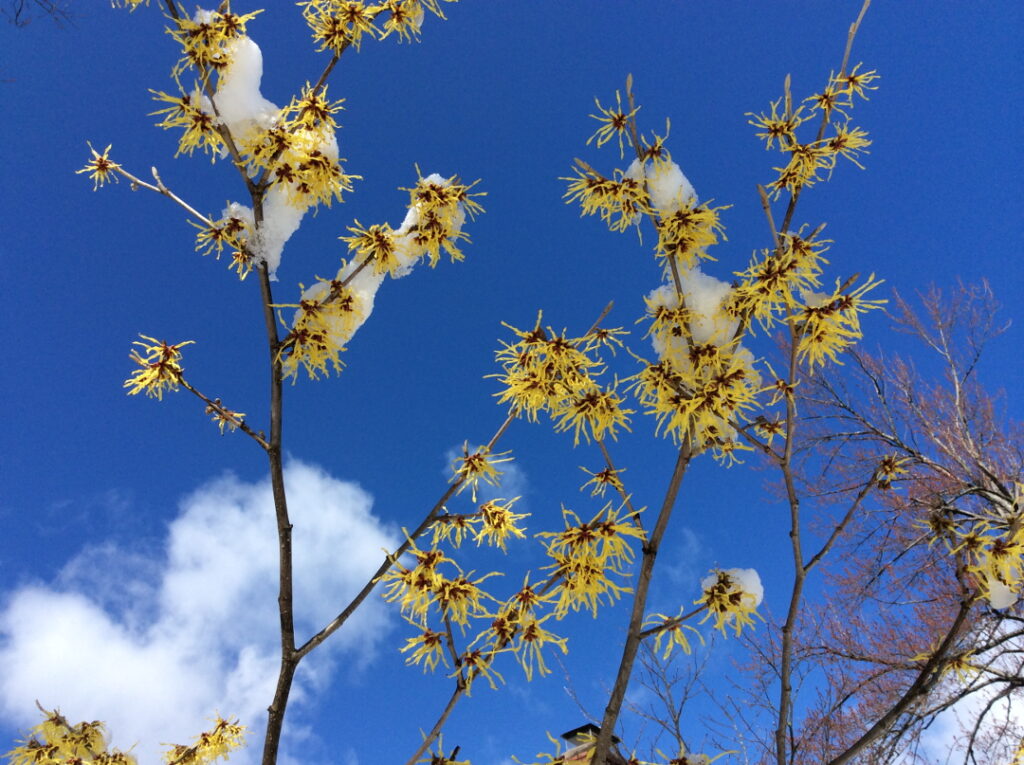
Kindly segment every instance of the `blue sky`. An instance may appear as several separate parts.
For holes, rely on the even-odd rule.
[[[62,30],[40,18],[26,28],[0,27],[4,138],[3,302],[13,351],[0,373],[5,398],[0,515],[0,658],[0,676],[26,677],[31,655],[39,683],[0,681],[0,740],[10,741],[32,716],[34,698],[83,719],[130,719],[138,683],[93,679],[122,666],[151,689],[186,669],[199,674],[161,703],[185,731],[192,706],[221,696],[219,680],[258,683],[262,655],[235,628],[251,616],[254,635],[268,622],[245,603],[267,603],[255,557],[262,538],[237,529],[260,523],[264,457],[242,435],[222,436],[184,392],[159,402],[124,395],[128,348],[139,332],[173,341],[192,339],[185,366],[196,387],[264,423],[265,351],[256,279],[240,283],[222,262],[193,253],[193,230],[166,200],[121,183],[95,193],[82,175],[87,139],[144,178],[155,164],[167,184],[202,211],[214,213],[244,193],[230,166],[197,157],[173,160],[177,137],[154,128],[148,88],[169,90],[175,51],[156,6],[130,14],[97,1]],[[543,309],[547,323],[581,333],[611,299],[611,324],[631,326],[659,278],[648,238],[612,233],[561,199],[574,156],[606,171],[623,164],[614,150],[587,147],[595,95],[606,105],[632,72],[647,132],[671,120],[670,150],[702,197],[733,206],[722,215],[729,239],[708,271],[727,280],[768,237],[754,185],[768,182],[777,156],[764,152],[744,114],[765,109],[791,72],[795,95],[814,93],[837,64],[858,3],[500,2],[466,1],[445,6],[448,22],[427,19],[421,44],[372,43],[346,55],[331,78],[330,95],[347,99],[339,139],[347,170],[364,176],[346,202],[307,218],[285,252],[275,298],[286,303],[345,254],[337,238],[353,220],[399,224],[416,169],[481,180],[487,212],[470,225],[466,262],[422,269],[381,289],[373,316],[350,344],[342,376],[287,388],[285,441],[297,490],[308,499],[310,584],[311,621],[329,612],[367,565],[444,491],[449,452],[465,441],[484,443],[503,418],[490,374],[502,320],[523,328]],[[853,115],[875,140],[862,171],[847,164],[802,200],[798,220],[828,225],[834,276],[873,272],[902,293],[989,278],[1009,320],[1021,320],[1022,65],[1019,44],[1024,12],[1019,3],[879,2],[867,14],[852,57],[881,73],[880,87]],[[403,667],[396,650],[406,633],[397,615],[376,604],[353,638],[318,663],[292,713],[316,761],[365,763],[404,761],[449,694],[448,680]],[[654,611],[696,598],[698,578],[712,566],[756,566],[765,578],[769,609],[786,573],[783,517],[759,492],[764,475],[742,466],[725,472],[705,459],[688,474],[654,594]],[[528,685],[510,665],[507,689],[480,689],[458,709],[445,739],[479,764],[532,755],[545,746],[544,731],[570,729],[583,721],[560,672]],[[518,422],[501,443],[517,457],[514,481],[536,531],[553,525],[561,503],[592,514],[577,465],[596,466],[600,455],[545,427]],[[275,2],[249,26],[264,55],[263,95],[282,104],[324,65],[293,3]],[[620,606],[596,621],[569,619],[572,652],[564,663],[576,693],[592,714],[600,714],[626,612]],[[614,450],[645,505],[656,504],[675,458],[672,445],[652,438],[653,423],[638,417]],[[1021,416],[1012,386],[1023,377],[1016,327],[993,347],[984,379],[1009,391],[1008,410]],[[868,344],[910,350],[877,314],[866,322]],[[522,547],[511,570],[543,565],[535,551]],[[190,664],[206,644],[214,660]],[[188,606],[195,593],[207,593],[205,608]],[[253,576],[232,591],[231,576]]]

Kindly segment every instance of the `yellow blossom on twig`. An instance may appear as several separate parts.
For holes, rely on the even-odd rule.
[[[146,342],[134,341],[133,345],[138,346],[131,351],[130,358],[140,366],[124,383],[124,387],[129,388],[128,395],[134,395],[143,391],[147,396],[162,399],[163,392],[176,390],[183,378],[180,349],[195,341],[186,341],[172,345],[145,335],[140,335]]]
[[[89,142],[89,148],[93,156],[82,169],[76,171],[76,174],[89,173],[89,178],[94,181],[94,190],[110,181],[117,182],[117,173],[122,166],[109,159],[110,144],[101,153],[97,152]]]

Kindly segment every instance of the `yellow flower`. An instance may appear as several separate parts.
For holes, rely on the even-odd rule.
[[[763,131],[755,135],[766,142],[766,149],[771,149],[774,143],[778,143],[778,148],[784,150],[796,142],[795,130],[806,120],[801,116],[802,106],[798,107],[796,111],[788,115],[784,114],[779,115],[778,108],[782,101],[782,99],[770,103],[771,110],[769,115],[748,113],[746,116],[753,118],[747,123]]]
[[[350,252],[356,257],[371,262],[376,274],[389,273],[393,276],[406,265],[400,257],[400,247],[389,224],[375,224],[366,229],[356,220],[355,225],[347,228],[354,236],[338,237],[347,244]]]
[[[435,600],[435,585],[444,578],[437,569],[444,563],[454,563],[437,548],[422,550],[411,542],[408,553],[416,559],[416,564],[411,570],[396,560],[391,567],[379,580],[385,584],[384,600],[388,602],[398,602],[401,612],[410,619],[424,624],[430,604]]]
[[[596,388],[579,392],[575,395],[565,399],[556,407],[552,409],[552,418],[557,419],[555,431],[573,430],[575,446],[579,444],[581,433],[588,444],[592,438],[597,441],[604,439],[606,435],[616,439],[616,430],[620,427],[629,430],[628,415],[635,411],[622,407],[623,399],[615,392],[614,387],[607,389]]]
[[[353,182],[361,176],[346,174],[342,168],[343,159],[338,159],[334,143],[325,143],[318,136],[318,130],[297,129],[296,133],[297,145],[283,157],[281,163],[275,170],[275,182],[291,184],[289,188],[292,203],[301,208],[317,204],[326,204],[329,208],[335,199],[343,201],[342,194],[353,190]]]
[[[190,224],[199,229],[196,240],[196,251],[201,252],[204,256],[214,252],[219,260],[225,245],[240,250],[244,248],[247,237],[241,235],[247,232],[246,222],[236,217],[230,216],[212,223],[212,225],[201,225],[189,220]]]
[[[640,215],[651,213],[651,200],[642,180],[627,176],[621,170],[615,169],[613,180],[602,176],[584,163],[577,161],[578,166],[574,170],[577,176],[560,178],[570,183],[564,196],[567,204],[579,200],[583,215],[598,214],[611,230],[621,232],[639,223]]]
[[[164,761],[170,765],[205,765],[221,758],[228,759],[231,752],[244,746],[244,727],[235,722],[230,722],[218,717],[212,730],[200,734],[192,746],[173,745],[164,755]]]
[[[477,515],[455,514],[446,514],[437,518],[431,526],[432,534],[432,544],[436,546],[443,541],[448,541],[454,547],[458,548],[467,535],[475,531],[475,527],[480,524],[480,519]]]
[[[470,192],[480,179],[468,185],[460,182],[458,176],[452,176],[446,179],[436,175],[421,177],[417,167],[418,181],[414,187],[399,189],[410,193],[409,209],[415,211],[415,224],[411,230],[413,244],[418,248],[425,251],[432,268],[438,263],[442,249],[450,256],[453,262],[462,260],[464,255],[455,243],[459,240],[468,240],[468,236],[461,230],[466,218],[472,219],[484,209],[474,197],[483,196],[485,192]]]
[[[206,406],[205,414],[212,415],[212,421],[217,424],[222,435],[224,434],[226,428],[230,431],[234,431],[244,423],[245,413],[234,411],[222,406],[220,399],[215,399],[213,403]]]
[[[580,469],[592,477],[581,486],[581,491],[593,483],[593,488],[591,492],[591,496],[595,496],[599,495],[603,497],[606,489],[610,487],[621,493],[625,490],[619,474],[626,470],[622,469],[617,470],[609,467],[594,473],[581,466]]]
[[[4,754],[4,759],[12,765],[41,765],[51,763],[101,762],[109,765],[136,765],[135,757],[115,749],[109,749],[105,737],[103,723],[97,721],[72,724],[56,710],[52,712],[44,711],[45,720],[31,729],[29,736],[13,749]]]
[[[516,497],[503,504],[497,499],[486,502],[480,506],[479,513],[482,520],[482,524],[479,530],[475,532],[475,538],[478,546],[483,542],[496,546],[505,551],[508,537],[525,538],[525,534],[522,528],[517,525],[518,521],[530,515],[512,512],[512,506],[520,497]]]
[[[805,99],[805,102],[811,103],[812,110],[821,110],[828,118],[833,111],[845,115],[841,107],[851,107],[852,103],[849,97],[851,92],[844,86],[839,84],[833,77],[823,90]]]
[[[865,293],[882,283],[872,274],[862,285],[849,292],[844,292],[837,280],[836,287],[831,295],[804,292],[805,304],[799,314],[793,317],[799,321],[800,339],[798,346],[798,358],[806,361],[811,369],[817,364],[822,366],[827,359],[838,364],[838,354],[862,336],[859,315],[869,310],[880,308],[887,300],[868,300],[864,298]]]
[[[668,636],[661,659],[668,659],[675,647],[679,647],[687,655],[692,654],[692,648],[687,636],[686,631],[692,632],[703,644],[703,639],[695,628],[682,623],[681,616],[669,617],[663,614],[651,614],[644,623],[643,628],[650,630],[657,629],[653,650],[657,653],[661,648],[661,643]]]
[[[606,328],[598,327],[583,338],[583,345],[581,350],[584,354],[604,348],[606,348],[615,356],[615,346],[621,348],[625,347],[622,340],[618,339],[620,335],[626,335],[630,333],[623,328]]]
[[[444,633],[425,628],[407,619],[410,623],[421,629],[420,634],[414,637],[407,639],[405,645],[400,649],[400,653],[410,653],[406,658],[406,663],[412,665],[423,664],[423,671],[434,671],[439,663],[448,664],[445,656]]]
[[[438,574],[432,585],[434,600],[446,618],[463,627],[468,626],[470,618],[480,616],[485,612],[480,599],[494,600],[494,598],[479,588],[479,584],[492,576],[497,576],[498,572],[491,572],[475,580],[471,580],[472,572],[463,575],[460,571],[458,576],[450,579]]]
[[[247,249],[242,248],[233,251],[231,261],[229,265],[229,270],[235,270],[238,274],[240,281],[244,281],[246,277],[254,267],[255,259],[252,253]]]
[[[314,89],[307,81],[299,97],[293,97],[290,103],[282,112],[282,117],[292,129],[298,128],[312,131],[321,130],[321,135],[325,137],[332,134],[338,126],[333,115],[342,110],[344,99],[331,103],[326,97],[327,89],[326,85]]]
[[[716,570],[702,581],[703,595],[693,603],[707,607],[708,613],[701,623],[714,616],[715,627],[724,633],[726,625],[731,625],[738,636],[744,626],[753,626],[753,616],[757,615],[756,608],[762,602],[763,592],[759,576],[753,569],[731,569],[726,571]]]
[[[909,458],[902,458],[894,454],[883,458],[876,472],[876,481],[879,488],[883,489],[887,489],[891,488],[892,481],[897,479],[908,472],[904,465],[910,461]]]
[[[463,456],[455,460],[452,466],[454,472],[451,481],[460,483],[459,492],[470,486],[472,499],[476,501],[478,487],[481,480],[495,487],[499,486],[501,472],[493,466],[501,463],[511,461],[512,457],[507,456],[510,452],[492,454],[484,447],[479,448],[471,454],[468,451],[468,442],[463,445]]]
[[[552,613],[539,619],[529,613],[521,616],[518,622],[518,633],[512,650],[523,670],[528,681],[532,679],[535,667],[540,677],[550,673],[543,659],[543,652],[544,646],[550,644],[559,648],[563,654],[568,654],[567,638],[560,637],[540,626],[544,621],[556,615]]]
[[[834,124],[835,135],[825,141],[825,148],[833,154],[833,163],[836,155],[844,157],[860,168],[864,169],[857,158],[862,152],[866,152],[866,147],[871,145],[867,132],[859,128],[851,128],[847,122],[842,125]]]
[[[670,129],[670,121],[666,117],[666,129],[664,137],[653,133],[653,140],[649,141],[641,134],[640,139],[641,143],[640,160],[645,163],[649,161],[656,163],[666,164],[671,162],[671,155],[665,144],[667,140]]]
[[[725,239],[724,228],[720,221],[719,212],[730,206],[710,207],[708,203],[696,204],[696,199],[690,198],[680,209],[658,219],[658,245],[655,253],[657,257],[674,258],[682,270],[692,269],[700,259],[715,260],[707,252],[707,248],[718,243],[720,238]]]
[[[129,388],[128,395],[134,395],[143,391],[147,396],[162,399],[163,392],[176,390],[183,379],[180,348],[195,342],[186,341],[173,345],[139,334],[146,342],[134,341],[133,345],[140,347],[131,350],[130,358],[140,366],[125,382],[123,387]]]
[[[102,153],[97,152],[89,142],[89,148],[93,156],[82,169],[75,171],[76,174],[89,173],[89,178],[94,180],[94,191],[109,181],[117,182],[117,172],[121,169],[120,165],[112,161],[108,156],[111,146],[107,146]]]
[[[837,85],[842,88],[844,92],[851,95],[855,94],[866,100],[867,98],[865,90],[876,90],[878,86],[873,86],[870,84],[880,77],[875,70],[860,72],[860,67],[864,64],[858,63],[849,73],[841,77],[837,77],[833,78],[833,82]]]
[[[629,129],[630,121],[638,111],[640,107],[636,107],[629,111],[625,111],[622,105],[620,92],[616,90],[616,106],[604,108],[596,97],[595,101],[599,114],[588,115],[602,124],[587,141],[587,146],[596,139],[596,143],[599,148],[613,138],[617,136],[620,150],[620,157],[624,157],[624,140],[632,145]]]
[[[215,119],[211,108],[207,106],[206,98],[197,90],[190,95],[184,93],[176,97],[160,91],[150,90],[155,100],[165,102],[171,105],[151,112],[150,116],[165,115],[157,125],[165,129],[182,128],[184,131],[179,139],[178,149],[175,156],[182,154],[190,154],[197,148],[210,153],[215,158],[223,147],[223,141],[215,125]]]
[[[487,680],[492,690],[497,688],[497,681],[504,682],[504,678],[492,665],[495,656],[494,652],[489,653],[482,649],[474,649],[463,653],[458,660],[458,667],[451,677],[462,674],[465,679],[467,694],[469,694],[472,685],[476,678],[481,677]]]
[[[340,55],[348,46],[353,45],[358,51],[364,34],[375,37],[379,34],[372,21],[381,10],[376,6],[369,6],[357,0],[308,0],[298,4],[303,7],[303,15],[313,32],[313,39],[319,46],[319,51],[330,50],[336,55]]]
[[[762,250],[759,256],[755,256],[746,270],[734,273],[742,282],[731,294],[731,308],[737,314],[757,319],[763,328],[770,328],[784,312],[792,313],[802,305],[797,294],[819,286],[822,267],[827,261],[823,256],[832,241],[818,238],[820,228],[808,234],[788,232],[781,235],[778,249]]]
[[[397,34],[399,41],[409,41],[418,40],[424,15],[422,6],[415,0],[386,0],[382,7],[390,13],[383,25],[382,39],[393,33]]]

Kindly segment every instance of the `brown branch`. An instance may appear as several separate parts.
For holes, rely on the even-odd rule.
[[[592,761],[593,765],[605,765],[611,748],[613,732],[621,710],[641,639],[642,626],[648,592],[659,547],[671,516],[682,480],[690,461],[694,455],[689,441],[685,441],[679,450],[675,466],[657,520],[649,538],[643,546],[643,555],[634,596],[627,636],[612,692],[605,710]]]
[[[466,684],[464,678],[460,675],[456,684],[456,688],[438,719],[432,729],[424,738],[424,740],[414,754],[407,760],[406,765],[414,765],[439,735],[459,699],[466,693]]]
[[[415,540],[428,530],[444,509],[445,505],[464,483],[464,479],[458,479],[452,483],[412,532],[407,535],[406,539],[394,552],[386,554],[385,559],[356,596],[339,614],[296,651],[298,658],[302,658],[323,642],[334,632],[343,625],[376,586],[380,579],[410,547]],[[515,418],[514,412],[508,416],[485,447],[486,452],[490,452]]]
[[[236,428],[252,438],[265,450],[269,448],[269,444],[263,435],[252,430],[242,418],[238,417],[236,413],[224,407],[218,399],[212,400],[183,379],[179,379],[180,385],[206,403],[208,409],[215,412],[232,427]]]
[[[976,595],[961,601],[957,614],[939,647],[919,671],[915,679],[902,695],[881,718],[864,733],[857,741],[841,754],[829,761],[828,765],[844,765],[852,760],[864,749],[887,731],[903,713],[931,690],[941,677],[941,669],[946,660],[947,655],[977,598]]]

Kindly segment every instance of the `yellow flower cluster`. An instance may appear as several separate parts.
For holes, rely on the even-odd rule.
[[[719,212],[728,206],[711,207],[706,203],[697,204],[693,198],[684,202],[679,209],[661,216],[657,219],[658,241],[655,256],[666,259],[666,272],[670,273],[668,259],[674,259],[678,268],[685,270],[691,269],[701,260],[716,260],[706,250],[719,242],[720,238],[725,239],[723,226],[720,220]]]
[[[967,571],[972,574],[982,596],[987,599],[994,608],[1004,608],[1014,603],[1024,591],[1024,525],[1019,516],[1016,521],[1007,524],[994,521],[978,521],[963,529],[957,528],[952,539],[946,538],[951,553],[964,552],[968,561]]]
[[[543,329],[540,314],[533,330],[523,331],[507,325],[519,338],[518,342],[503,345],[496,355],[504,371],[496,376],[505,388],[497,394],[500,403],[511,403],[515,411],[536,422],[540,411],[548,411],[558,431],[573,430],[574,443],[578,444],[581,436],[588,441],[614,437],[619,427],[628,429],[628,415],[634,411],[623,407],[623,400],[616,391],[617,382],[604,387],[595,379],[605,368],[596,353],[600,347],[617,343],[618,330],[592,333],[581,338],[571,338],[550,328]]]
[[[105,740],[103,723],[95,721],[71,725],[57,710],[44,712],[45,720],[31,729],[28,736],[4,756],[11,765],[56,765],[69,762],[100,763],[107,765],[133,765],[137,762],[134,756],[115,749],[110,751]]]
[[[788,90],[785,98],[771,103],[769,113],[746,115],[752,118],[749,123],[759,130],[756,136],[765,141],[766,149],[776,148],[789,158],[784,166],[772,168],[779,174],[767,187],[776,197],[784,190],[796,195],[802,189],[822,180],[820,172],[833,170],[839,157],[844,157],[860,167],[857,158],[871,143],[864,130],[850,126],[845,110],[853,107],[853,95],[866,98],[865,91],[877,89],[872,83],[880,76],[874,71],[861,72],[859,63],[852,71],[839,76],[831,75],[828,83],[822,91],[805,99],[808,111],[805,115],[803,104],[794,109]],[[797,138],[797,128],[820,115],[823,127],[830,124],[833,133],[827,135],[823,129],[812,141],[801,143]],[[842,115],[844,122],[831,122],[834,114]]]
[[[199,229],[196,239],[196,251],[203,255],[214,254],[219,259],[226,245],[237,253],[244,250],[249,236],[248,224],[243,220],[235,216],[228,216],[204,226],[191,221],[189,223]],[[233,264],[240,259],[233,254]],[[245,274],[240,271],[240,277],[244,279]]]
[[[218,717],[213,728],[200,734],[191,746],[174,745],[165,755],[165,762],[169,765],[207,765],[221,759],[228,759],[231,752],[244,747],[244,727],[235,722],[230,722]]]
[[[650,196],[642,181],[627,175],[617,168],[610,179],[598,173],[587,164],[577,160],[578,167],[574,168],[575,176],[560,179],[569,183],[565,197],[567,202],[579,201],[583,215],[598,215],[612,230],[621,232],[638,223],[641,215],[652,213]]]
[[[218,125],[213,105],[203,93],[200,84],[187,93],[180,80],[181,75],[191,68],[195,71],[201,84],[208,84],[213,73],[223,74],[231,62],[234,47],[246,34],[246,24],[262,11],[257,11],[240,15],[232,13],[229,3],[222,3],[219,10],[202,12],[193,17],[183,14],[171,19],[173,26],[168,31],[182,49],[182,56],[172,69],[172,76],[177,84],[178,96],[151,89],[155,100],[169,105],[152,112],[150,116],[163,116],[157,125],[165,129],[182,129],[176,156],[200,149],[216,158],[225,148],[224,138]]]
[[[475,514],[446,514],[434,521],[432,547],[424,550],[411,541],[407,551],[414,563],[395,562],[382,578],[385,599],[398,604],[404,617],[417,629],[401,649],[408,663],[432,671],[454,657],[455,673],[469,689],[476,678],[483,677],[492,685],[504,679],[493,665],[499,654],[511,653],[528,678],[550,673],[543,656],[548,646],[567,653],[567,640],[551,631],[545,624],[552,619],[558,620],[584,606],[595,612],[600,603],[613,600],[629,590],[611,579],[625,577],[624,569],[633,559],[631,539],[644,539],[644,534],[632,517],[620,518],[618,512],[608,505],[587,522],[582,522],[572,511],[563,509],[564,530],[538,534],[554,564],[547,567],[552,573],[546,582],[531,583],[527,573],[519,590],[502,602],[479,587],[494,572],[477,578],[465,573],[439,545],[444,542],[456,547],[470,535],[480,544],[485,541],[504,549],[507,538],[525,536],[517,523],[526,515],[512,512],[512,502],[493,500],[482,504]],[[451,624],[466,629],[472,622],[487,623],[464,649],[457,652]],[[430,625],[434,617],[443,620],[444,629]]]
[[[778,248],[761,250],[760,255],[754,257],[746,270],[734,273],[741,281],[729,296],[729,311],[748,320],[755,319],[767,330],[781,317],[791,315],[802,307],[801,294],[819,286],[822,266],[828,262],[823,256],[832,241],[819,238],[820,228],[805,236],[803,230],[797,233],[789,232],[781,234]]]
[[[492,619],[489,628],[478,635],[473,644],[483,641],[483,654],[493,656],[503,652],[511,652],[522,667],[527,680],[531,680],[535,671],[541,676],[551,673],[543,659],[543,651],[546,645],[556,646],[563,654],[568,652],[567,639],[556,635],[540,625],[552,617],[559,618],[554,612],[538,617],[536,609],[543,605],[548,605],[552,600],[552,594],[540,595],[536,589],[536,585],[530,585],[527,577],[520,591],[499,607],[495,613],[488,616]]]
[[[441,664],[447,665],[446,652],[456,652],[451,629],[453,623],[464,630],[474,621],[487,624],[455,659],[455,670],[451,676],[460,676],[468,691],[476,678],[484,677],[492,687],[504,679],[494,666],[495,659],[500,653],[512,652],[529,680],[535,671],[541,674],[549,672],[541,655],[546,645],[553,645],[566,652],[566,639],[556,636],[541,625],[553,614],[537,615],[536,609],[552,601],[553,595],[543,595],[525,579],[521,589],[504,603],[479,588],[481,583],[497,573],[490,573],[474,579],[472,573],[467,574],[447,555],[435,546],[424,551],[411,543],[408,552],[416,562],[409,568],[397,560],[381,580],[385,585],[384,599],[398,604],[406,620],[419,631],[407,640],[401,652],[407,654],[406,662],[433,671]],[[436,630],[429,626],[431,611],[435,608],[447,631]],[[484,606],[487,601],[497,606],[493,612]]]
[[[594,616],[603,600],[613,601],[631,590],[616,583],[610,576],[621,578],[628,575],[623,569],[634,559],[629,539],[645,540],[645,534],[632,517],[621,519],[609,503],[589,521],[583,522],[572,510],[563,507],[562,511],[565,528],[559,532],[540,532],[537,537],[546,540],[546,553],[555,562],[546,568],[551,570],[557,582],[554,593],[558,599],[553,610],[559,619],[571,610],[576,611],[586,606]]]
[[[426,256],[431,267],[437,266],[442,248],[455,262],[465,257],[456,244],[457,239],[468,241],[468,236],[461,230],[467,217],[472,218],[484,210],[474,197],[481,196],[483,192],[471,193],[470,189],[478,183],[462,184],[456,175],[446,179],[433,175],[426,178],[419,176],[415,188],[400,188],[410,193],[410,199],[406,219],[398,230],[385,223],[366,227],[357,221],[347,229],[353,235],[340,237],[348,246],[350,253],[359,261],[371,264],[375,274],[386,274],[399,279],[421,258]]]
[[[190,67],[196,70],[204,81],[212,71],[222,72],[231,60],[231,46],[234,41],[246,35],[246,24],[263,10],[240,15],[230,12],[230,2],[222,3],[219,10],[202,12],[193,17],[182,14],[170,20],[174,26],[168,29],[169,34],[182,47],[183,55],[172,71],[176,77]]]
[[[488,574],[474,581],[470,579],[472,573],[464,574],[454,561],[437,548],[421,551],[413,542],[408,550],[417,563],[409,569],[397,561],[380,580],[386,583],[385,599],[390,602],[397,602],[403,614],[419,625],[425,625],[430,606],[436,604],[445,618],[463,627],[467,626],[471,617],[479,616],[485,612],[482,599],[495,600],[478,588],[480,583],[494,574]],[[455,568],[455,576],[446,576],[442,571],[442,566]]]
[[[137,765],[136,756],[109,747],[105,738],[103,723],[96,721],[71,724],[56,710],[51,712],[44,710],[45,719],[31,730],[27,738],[4,756],[11,765],[65,765],[73,763],[100,765]],[[201,734],[191,747],[173,746],[164,754],[164,761],[169,765],[208,765],[222,758],[227,759],[230,752],[243,746],[244,727],[217,717],[213,730]]]
[[[563,743],[548,733],[547,736],[554,747],[554,752],[537,752],[535,762],[526,763],[515,757],[511,758],[519,765],[561,765],[565,763],[590,763],[594,755],[593,750],[597,742],[597,734],[590,732],[579,733],[573,746],[563,749]],[[731,751],[724,752],[713,757],[704,754],[687,753],[685,745],[681,744],[677,753],[674,757],[657,748],[656,753],[660,759],[658,762],[641,760],[634,751],[626,761],[620,756],[615,758],[615,762],[624,762],[628,765],[709,765],[727,754],[736,754]]]
[[[320,51],[330,50],[337,57],[349,46],[359,49],[364,36],[374,39],[382,39],[394,33],[401,40],[411,41],[418,38],[426,10],[443,19],[443,14],[438,0],[387,0],[377,3],[369,3],[358,0],[305,0],[299,4],[303,9],[303,16],[313,33],[313,38]],[[389,14],[380,28],[374,23],[380,15]],[[458,0],[443,0],[448,3]]]
[[[307,82],[300,93],[282,110],[268,129],[254,127],[244,135],[235,137],[243,161],[253,174],[259,171],[269,184],[285,188],[290,202],[300,208],[322,203],[329,207],[334,199],[341,201],[343,192],[352,191],[353,181],[360,177],[345,173],[342,168],[343,159],[339,158],[335,132],[338,125],[334,117],[343,107],[343,99],[333,102],[328,99],[326,86],[315,88]]]
[[[136,341],[132,344],[139,347],[131,350],[130,357],[140,368],[133,372],[123,387],[128,388],[128,395],[134,395],[143,392],[150,397],[161,399],[164,391],[176,391],[183,379],[180,348],[195,342],[187,341],[172,345],[145,335],[140,335],[146,342]]]
[[[459,182],[458,176],[438,180],[435,176],[421,177],[417,167],[418,181],[414,187],[400,189],[410,194],[409,209],[415,211],[415,223],[411,228],[412,242],[417,250],[424,250],[432,268],[437,264],[442,247],[454,262],[463,260],[464,256],[455,243],[459,239],[468,241],[468,237],[461,229],[466,217],[472,219],[484,209],[475,198],[487,192],[469,192],[480,180],[467,185]]]
[[[525,533],[518,522],[530,515],[513,512],[512,507],[521,498],[517,497],[507,501],[498,498],[484,502],[474,514],[448,514],[440,516],[432,526],[434,546],[443,541],[449,542],[455,547],[459,547],[466,536],[470,534],[478,546],[483,543],[500,548],[504,552],[509,538],[525,539]]]
[[[718,457],[732,461],[735,450],[747,448],[736,439],[735,424],[747,420],[758,406],[757,395],[763,390],[759,373],[755,370],[753,356],[734,339],[713,337],[703,343],[694,343],[692,329],[695,322],[717,317],[705,317],[678,301],[666,305],[663,301],[648,299],[649,334],[655,338],[655,346],[663,349],[659,362],[647,363],[645,368],[630,379],[630,387],[648,413],[657,419],[659,430],[679,441],[690,440],[698,450],[712,449]]]
[[[862,336],[860,325],[860,314],[872,309],[880,308],[887,300],[870,300],[863,298],[866,293],[881,283],[872,274],[863,284],[846,292],[839,282],[831,294],[810,293],[804,295],[804,306],[795,316],[799,338],[798,357],[806,362],[811,369],[816,365],[823,365],[826,359],[839,364],[838,355]]]
[[[333,280],[318,279],[316,285],[303,292],[304,297],[296,304],[277,305],[276,308],[297,308],[296,315],[279,354],[283,376],[296,378],[300,366],[304,367],[310,379],[316,379],[321,375],[328,376],[331,368],[338,374],[344,367],[339,355],[345,350],[344,343],[354,332],[363,319],[365,310],[360,297],[343,283],[343,274],[346,265],[344,262]]]

